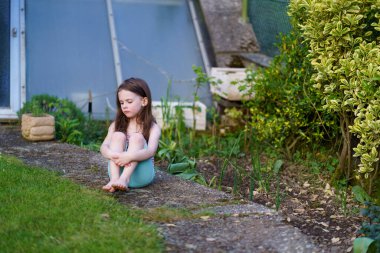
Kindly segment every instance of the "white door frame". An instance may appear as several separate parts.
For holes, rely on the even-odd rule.
[[[26,97],[25,76],[25,4],[24,0],[11,0],[10,3],[10,81],[10,107],[6,108],[0,108],[0,119],[17,119],[17,112],[21,107],[25,101]]]

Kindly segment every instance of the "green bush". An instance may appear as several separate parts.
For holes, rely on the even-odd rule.
[[[82,133],[84,125],[85,119],[84,114],[80,110],[74,103],[67,99],[61,99],[57,97],[46,94],[42,94],[33,96],[30,101],[27,101],[22,108],[18,113],[19,118],[23,113],[32,113],[36,111],[46,113],[55,116],[56,138],[64,142],[76,144],[81,144],[83,140],[83,135]]]
[[[104,121],[98,121],[87,118],[79,108],[71,101],[67,99],[61,99],[55,96],[44,94],[33,96],[30,101],[27,101],[18,113],[19,118],[23,113],[31,113],[35,115],[45,113],[51,114],[55,117],[56,137],[60,141],[78,145],[87,145],[98,150],[99,142],[100,144],[107,132],[108,128],[108,122]]]
[[[250,70],[247,71],[246,79],[238,84],[240,89],[248,95],[254,94],[254,98],[245,102],[251,113],[250,123],[259,141],[268,141],[275,144],[277,148],[284,148],[288,157],[291,157],[299,143],[311,142],[316,143],[321,141],[334,139],[337,131],[337,119],[321,110],[320,96],[314,91],[310,82],[310,78],[313,72],[310,62],[306,57],[308,50],[307,45],[302,43],[302,37],[296,28],[290,34],[282,37],[282,41],[279,47],[281,53],[274,58],[270,66],[266,69]]]
[[[36,95],[32,97],[30,101],[25,102],[23,106],[18,113],[19,118],[22,114],[27,113],[31,113],[36,110],[53,115],[58,120],[62,118],[77,119],[81,122],[84,122],[85,118],[83,113],[81,111],[74,103],[67,99],[61,99],[57,97],[46,94],[39,94],[41,95]]]
[[[380,253],[380,206],[375,205],[375,204],[370,202],[366,202],[366,204],[365,208],[361,209],[361,214],[368,219],[367,220],[367,221],[362,224],[361,228],[357,233],[373,240],[374,240],[374,245],[375,243],[377,249],[376,253]]]
[[[332,1],[328,0],[292,0],[290,4],[289,13],[292,17],[299,20],[299,26],[306,41],[309,45],[310,50],[308,55],[314,70],[311,80],[322,98],[323,110],[339,116],[343,143],[338,171],[349,180],[356,170],[356,176],[371,194],[374,181],[378,173],[379,150],[380,140],[380,59],[380,2],[375,0],[355,0],[351,1],[341,0]],[[353,156],[361,158],[358,166],[354,163]],[[358,144],[356,145],[354,136],[358,139]]]

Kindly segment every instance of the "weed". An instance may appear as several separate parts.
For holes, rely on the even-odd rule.
[[[222,184],[223,178],[224,180],[224,175],[231,158],[233,154],[237,154],[239,151],[239,147],[241,140],[242,134],[244,133],[240,133],[238,137],[234,140],[234,142],[229,151],[227,156],[225,156],[221,170],[218,187],[219,190],[221,190]]]
[[[195,137],[196,129],[196,111],[197,109],[196,104],[199,100],[199,96],[198,93],[200,88],[204,85],[208,84],[213,78],[208,76],[207,75],[207,74],[203,72],[202,67],[198,66],[193,66],[192,68],[195,74],[196,74],[196,78],[194,87],[195,89],[193,95],[193,103],[192,107],[193,119],[193,123],[192,130],[190,133],[190,146],[192,146],[193,141]]]

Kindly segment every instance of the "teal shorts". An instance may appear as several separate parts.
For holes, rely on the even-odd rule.
[[[138,163],[134,171],[131,176],[128,187],[133,188],[140,188],[149,185],[153,181],[155,174],[153,159],[154,158],[149,158],[149,159],[142,161],[138,162]],[[110,178],[110,162],[108,162],[108,175]],[[122,165],[120,168],[120,175],[123,171],[124,167]]]

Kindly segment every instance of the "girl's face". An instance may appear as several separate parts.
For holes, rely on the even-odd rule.
[[[121,90],[118,92],[118,96],[121,107],[122,112],[125,114],[127,118],[132,119],[136,117],[141,110],[143,106],[146,106],[148,101],[146,97],[142,97],[137,94],[130,91],[125,90]]]

